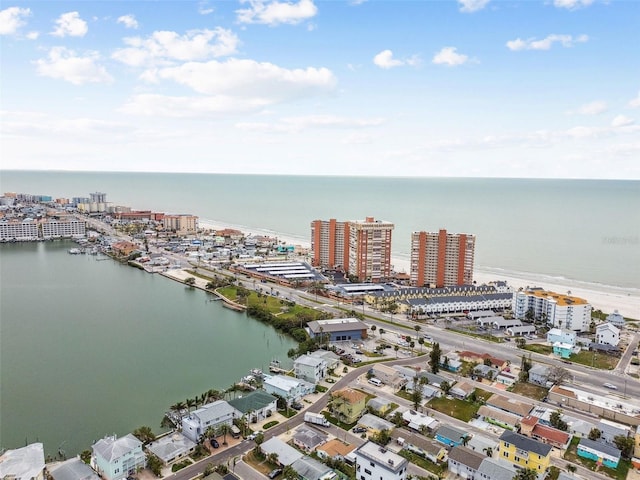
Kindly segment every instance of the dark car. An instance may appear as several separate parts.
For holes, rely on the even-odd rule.
[[[303,405],[299,403],[294,403],[290,406],[294,409],[299,411],[300,410],[303,408]]]
[[[274,479],[275,478],[282,473],[282,469],[278,468],[276,468],[269,473],[268,476],[270,479]]]
[[[212,438],[210,441],[212,447],[215,448],[219,448],[219,442],[215,439]]]
[[[352,429],[353,433],[363,433],[367,431],[367,429],[363,427],[355,427]]]

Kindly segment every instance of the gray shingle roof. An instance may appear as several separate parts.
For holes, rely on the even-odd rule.
[[[49,468],[49,471],[54,480],[100,480],[100,477],[86,464],[78,458],[73,458],[55,466]]]
[[[462,446],[457,446],[450,451],[448,456],[450,460],[453,460],[460,464],[465,465],[474,470],[478,470],[482,462],[486,457],[485,453],[481,453]]]
[[[110,463],[114,460],[121,457],[135,449],[142,446],[142,442],[130,433],[124,437],[118,438],[114,436],[110,437],[106,437],[97,441],[92,448],[95,453]]]
[[[590,440],[587,438],[582,438],[579,443],[579,446],[587,447],[611,456],[619,458],[621,454],[620,450],[614,447],[603,442]]]
[[[307,480],[318,480],[323,477],[329,472],[331,472],[330,468],[310,457],[305,456],[297,460],[290,465],[297,472],[299,476]]]
[[[479,473],[492,480],[512,480],[518,470],[514,466],[504,461],[487,457],[486,456],[478,470]]]
[[[517,448],[527,452],[532,452],[545,457],[549,454],[552,449],[551,446],[529,438],[525,436],[508,430],[505,430],[503,434],[499,437],[501,441],[515,445]]]
[[[456,442],[469,435],[467,432],[457,428],[447,425],[443,425],[437,430],[436,434],[442,437]]]

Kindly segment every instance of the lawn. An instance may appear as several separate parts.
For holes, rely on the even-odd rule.
[[[448,399],[445,397],[440,397],[438,398],[434,398],[429,401],[426,406],[441,413],[451,416],[465,422],[470,421],[476,414],[480,406],[480,404],[457,399]]]
[[[254,451],[252,450],[243,457],[243,460],[253,468],[259,472],[266,476],[274,469],[278,467],[278,466],[267,461],[266,458],[263,459],[256,455]]]
[[[434,474],[440,478],[440,475],[445,473],[447,470],[446,465],[439,465],[432,462],[423,457],[422,457],[407,450],[403,449],[399,451],[399,455],[408,460],[412,463]]]
[[[592,366],[597,369],[610,370],[614,369],[620,359],[617,357],[608,355],[601,353],[596,353],[588,351],[582,351],[577,354],[571,355],[570,360],[573,362],[588,366]]]
[[[548,390],[546,388],[526,382],[516,382],[513,386],[509,391],[519,394],[532,399],[540,401],[547,396]]]
[[[525,350],[544,355],[548,355],[552,353],[553,351],[553,347],[547,345],[535,344],[526,344],[523,349]]]

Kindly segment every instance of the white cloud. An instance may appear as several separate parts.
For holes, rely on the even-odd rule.
[[[611,126],[615,128],[628,126],[634,124],[635,120],[631,118],[624,115],[617,115],[612,121]]]
[[[181,118],[202,116],[216,114],[228,114],[250,112],[258,110],[270,104],[267,99],[235,97],[228,95],[204,96],[170,96],[154,94],[139,94],[129,99],[119,110],[124,113],[135,115],[157,116]]]
[[[284,118],[278,122],[244,122],[236,124],[236,127],[243,130],[264,132],[281,133],[298,133],[304,130],[315,128],[349,129],[358,128],[363,128],[381,125],[385,121],[380,118],[368,118],[358,119],[342,117],[331,115],[310,115],[308,116],[292,117]]]
[[[25,18],[31,16],[31,10],[28,8],[11,7],[0,11],[0,35],[12,35],[16,34],[20,27],[24,26],[26,23]]]
[[[161,68],[156,71],[155,75],[158,80],[163,79],[172,80],[180,84],[188,86],[198,93],[209,95],[225,95],[242,96],[271,99],[267,103],[273,103],[330,91],[336,86],[336,78],[330,70],[325,68],[288,69],[266,62],[258,62],[247,59],[230,59],[224,62],[213,60],[205,63],[191,62],[175,67]]]
[[[90,52],[84,56],[78,56],[75,52],[64,47],[53,47],[50,50],[47,58],[34,61],[39,75],[67,81],[75,85],[82,85],[88,83],[109,83],[114,80],[108,73],[104,67],[98,64],[99,56],[97,52]]]
[[[532,38],[525,40],[519,39],[508,41],[506,44],[507,48],[513,51],[528,50],[548,50],[552,47],[554,43],[559,43],[564,47],[571,47],[577,43],[583,43],[588,41],[588,35],[580,35],[574,38],[572,35],[566,35],[552,34],[541,40],[536,40]]]
[[[190,61],[230,55],[236,53],[239,42],[238,38],[232,31],[221,28],[216,28],[212,30],[192,30],[183,35],[170,31],[155,31],[148,38],[136,37],[125,38],[124,42],[128,47],[116,50],[111,57],[130,66],[151,66],[156,64],[167,65],[175,61]]]
[[[469,60],[467,55],[457,53],[457,47],[443,47],[439,52],[435,54],[432,60],[433,64],[442,64],[450,66],[456,66],[461,65],[465,63]]]
[[[134,29],[138,29],[139,25],[139,24],[134,15],[130,14],[121,16],[117,19],[117,23],[121,23],[122,24],[127,28]]]
[[[466,13],[472,13],[483,9],[489,2],[489,0],[457,0],[460,5],[460,11]]]
[[[594,0],[554,0],[554,6],[558,8],[564,8],[569,10],[573,10],[588,6],[592,4]]]
[[[602,101],[594,101],[583,105],[578,109],[576,113],[583,115],[596,115],[604,112],[607,110],[607,106],[606,102]]]
[[[75,12],[68,12],[63,14],[55,21],[56,25],[55,30],[50,35],[61,37],[70,36],[77,36],[82,37],[87,33],[88,29],[87,23],[81,19],[78,12],[74,11]]]
[[[210,14],[214,12],[214,8],[210,7],[209,3],[205,0],[201,0],[198,4],[198,13],[202,15],[206,15]]]
[[[388,69],[401,66],[416,66],[421,62],[417,56],[413,56],[403,60],[395,59],[391,50],[387,49],[375,55],[373,59],[373,63],[377,66],[384,69]]]
[[[313,17],[317,14],[318,10],[316,6],[312,0],[300,0],[296,3],[288,2],[256,0],[241,0],[241,3],[249,3],[249,8],[236,10],[237,17],[240,23],[257,24],[265,24],[273,26],[281,24],[290,24],[295,25]]]
[[[632,108],[640,108],[640,92],[638,92],[638,94],[636,97],[629,101],[628,106]]]
[[[37,31],[32,31],[28,33],[27,32],[26,38],[30,40],[35,40],[39,38],[40,33]]]

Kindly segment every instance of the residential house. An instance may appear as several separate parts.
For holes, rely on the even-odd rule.
[[[551,328],[547,333],[547,342],[552,345],[557,342],[568,344],[570,344],[572,347],[576,345],[576,332],[559,328]]]
[[[515,374],[511,372],[507,369],[500,372],[495,379],[496,382],[505,385],[510,386],[517,382],[519,378]]]
[[[182,434],[177,432],[176,433],[162,437],[150,443],[146,446],[147,450],[151,452],[159,458],[165,465],[188,455],[194,451],[197,444]]]
[[[365,414],[358,420],[357,425],[364,427],[368,430],[369,434],[379,434],[381,431],[386,430],[390,432],[395,428],[394,424],[388,421],[376,416],[372,414]]]
[[[356,476],[358,480],[405,480],[407,476],[407,471],[408,461],[396,453],[384,447],[382,447],[372,442],[367,442],[354,451],[354,455],[356,459]]]
[[[620,339],[620,329],[617,327],[610,323],[605,323],[597,326],[596,329],[595,339],[595,343],[614,346],[618,346]]]
[[[465,399],[469,397],[475,390],[475,386],[471,385],[470,383],[464,382],[458,382],[449,390],[449,394],[455,398],[461,399]]]
[[[123,257],[127,257],[139,249],[138,245],[134,243],[126,241],[121,241],[111,244],[111,250],[115,255]]]
[[[517,473],[517,468],[510,463],[497,458],[497,459],[486,457],[482,462],[478,470],[478,479],[487,480],[513,480],[513,479]],[[538,478],[542,478],[539,474]]]
[[[182,433],[190,440],[197,443],[205,433],[209,429],[216,431],[223,425],[232,426],[234,418],[242,418],[242,413],[236,409],[227,402],[223,400],[217,400],[217,401],[207,404],[192,412],[182,419]]]
[[[461,369],[463,364],[456,355],[442,355],[440,359],[440,367],[444,370],[451,372],[459,372]]]
[[[6,450],[0,457],[0,479],[7,480],[43,480],[44,476],[45,461],[43,443],[33,443],[21,448]]]
[[[327,435],[315,429],[310,428],[304,425],[302,425],[297,429],[292,438],[292,441],[294,445],[306,453],[313,453],[317,447],[323,444],[327,441],[328,437]]]
[[[533,407],[533,404],[524,402],[498,394],[494,394],[487,400],[486,405],[523,417],[529,414]]]
[[[499,368],[492,367],[484,364],[480,364],[475,367],[473,371],[474,375],[482,379],[486,379],[492,381],[496,379],[500,372]]]
[[[277,412],[277,398],[274,396],[262,390],[256,390],[251,392],[242,394],[241,396],[228,401],[229,404],[238,411],[251,422],[255,421],[257,422],[269,417]]]
[[[335,471],[322,463],[308,456],[304,456],[291,464],[292,469],[298,474],[299,480],[331,480],[337,477]]]
[[[337,368],[340,362],[340,358],[338,355],[331,351],[320,349],[315,351],[308,354],[310,356],[323,359],[327,364],[327,368],[329,371]]]
[[[468,448],[475,451],[484,453],[489,456],[498,450],[498,443],[497,439],[489,437],[484,436],[479,434],[474,434],[469,440],[466,446]]]
[[[553,353],[561,358],[566,359],[570,358],[571,354],[574,353],[574,346],[570,344],[566,343],[558,342],[553,343]]]
[[[385,398],[379,397],[374,397],[368,401],[366,405],[368,410],[375,412],[381,416],[385,416],[391,410],[393,403],[391,400]]]
[[[54,480],[100,480],[100,478],[93,469],[78,457],[75,457],[68,460],[47,467],[50,477]]]
[[[572,437],[566,432],[547,425],[539,423],[539,418],[529,415],[520,420],[520,433],[534,439],[563,450],[566,449]]]
[[[619,310],[614,310],[614,313],[611,314],[606,317],[606,322],[610,323],[619,328],[621,328],[625,325],[625,321],[623,316],[617,311]]]
[[[282,397],[290,404],[300,400],[302,397],[315,391],[315,384],[298,379],[283,375],[266,375],[263,381],[263,387],[266,392],[270,394]]]
[[[483,460],[488,457],[484,453],[478,452],[462,446],[456,446],[448,453],[448,471],[452,474],[463,479],[468,479],[472,480],[477,478],[477,472]]]
[[[92,445],[91,467],[106,480],[120,480],[136,473],[138,469],[146,467],[146,458],[142,448],[143,443],[130,433],[124,437],[118,438],[114,435],[99,440]]]
[[[501,370],[507,367],[508,363],[506,360],[496,357],[495,357],[488,353],[481,353],[470,351],[463,351],[458,353],[460,359],[467,362],[473,363],[477,363],[480,365],[488,365],[495,368]]]
[[[360,391],[350,388],[345,388],[331,393],[331,405],[330,409],[332,416],[338,419],[344,423],[353,423],[362,416],[366,409],[366,405],[365,403],[367,395]]]
[[[439,426],[439,422],[434,418],[422,413],[417,412],[409,409],[403,412],[402,415],[403,420],[407,425],[411,429],[422,433],[422,432],[426,430],[432,432],[436,430]]]
[[[607,467],[615,469],[617,467],[621,457],[621,451],[618,449],[606,443],[598,441],[593,441],[586,438],[582,438],[577,447],[577,454],[581,457],[593,460]]]
[[[535,335],[536,331],[536,327],[533,325],[522,325],[520,326],[512,326],[507,328],[505,333],[510,336],[514,337],[530,335]]]
[[[596,428],[601,432],[600,436],[600,440],[612,445],[615,444],[614,440],[616,436],[624,436],[626,437],[631,436],[631,429],[629,426],[608,420],[604,419],[600,419]]]
[[[326,360],[309,355],[302,355],[294,360],[294,373],[296,378],[300,378],[308,382],[316,384],[326,377],[328,366]]]
[[[319,457],[324,460],[329,459],[336,461],[344,461],[345,457],[355,450],[356,445],[346,443],[336,438],[331,440],[316,448],[316,452]]]
[[[528,382],[534,384],[545,387],[549,386],[549,377],[551,369],[547,366],[542,364],[534,364],[529,371]]]
[[[433,385],[419,383],[418,386],[422,394],[422,398],[426,400],[433,398],[442,396],[442,391],[439,386],[431,386]],[[405,393],[412,394],[414,390],[414,383],[412,379],[405,386]]]
[[[517,426],[519,425],[521,417],[518,415],[514,414],[487,405],[483,405],[479,407],[477,415],[488,423],[493,424],[506,429],[513,430],[517,430]]]
[[[277,455],[277,461],[279,465],[285,466],[290,465],[304,456],[300,451],[292,447],[278,437],[273,437],[260,445],[261,451],[267,456],[273,454]]]
[[[398,371],[392,367],[382,364],[376,364],[372,366],[371,372],[374,376],[379,379],[382,383],[391,387],[394,389],[399,389],[408,381],[402,377]]]
[[[469,435],[468,432],[449,425],[441,425],[436,432],[435,439],[439,442],[448,446],[453,447],[462,445],[466,443],[466,440]]]
[[[447,450],[443,444],[421,435],[410,435],[410,438],[405,438],[403,431],[403,437],[398,438],[397,442],[401,444],[403,449],[405,449],[422,457],[434,463],[439,463],[445,461],[448,453]]]
[[[550,464],[552,447],[551,446],[517,433],[507,430],[506,429],[500,437],[499,454],[499,458],[506,460],[518,467],[532,469],[536,471],[539,477],[545,473]]]

